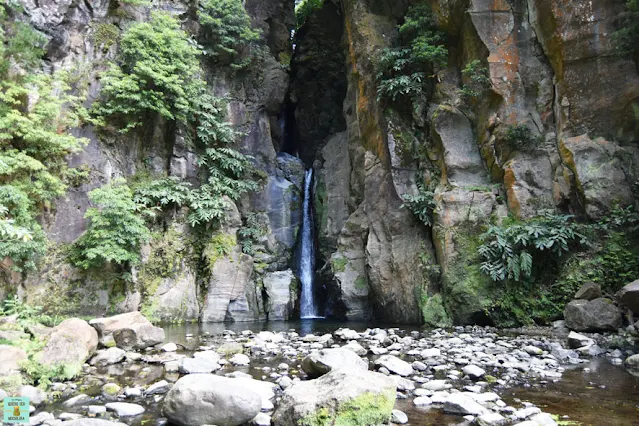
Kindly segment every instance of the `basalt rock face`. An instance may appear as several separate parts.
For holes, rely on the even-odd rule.
[[[228,120],[243,136],[238,140],[237,149],[254,157],[255,165],[263,172],[266,183],[258,193],[235,204],[230,202],[229,220],[208,244],[224,243],[224,255],[203,258],[194,250],[192,242],[195,236],[186,222],[186,211],[178,211],[166,218],[164,225],[142,249],[142,263],[131,271],[130,281],[125,285],[117,278],[119,271],[103,270],[96,274],[82,272],[69,265],[65,255],[65,245],[74,242],[86,229],[85,213],[89,205],[88,192],[118,177],[131,177],[141,174],[177,176],[198,186],[201,178],[198,174],[197,155],[184,129],[160,119],[145,123],[141,132],[118,136],[98,135],[90,125],[76,131],[91,141],[84,151],[68,159],[71,166],[88,166],[91,175],[86,182],[72,188],[43,215],[44,228],[54,245],[36,273],[30,274],[24,279],[15,276],[19,294],[32,304],[55,307],[56,312],[63,314],[99,315],[140,310],[152,319],[165,321],[202,320],[249,320],[267,317],[260,289],[264,272],[287,269],[300,217],[303,164],[296,158],[280,159],[277,153],[281,135],[278,119],[289,83],[287,57],[291,56],[290,31],[295,25],[294,0],[249,0],[243,3],[255,28],[261,31],[261,54],[247,70],[231,73],[209,61],[203,61],[204,71],[217,96],[228,100]],[[49,42],[45,59],[50,70],[69,69],[80,70],[78,87],[87,87],[78,94],[87,98],[88,105],[100,96],[99,73],[117,56],[117,43],[104,43],[99,29],[111,24],[120,33],[132,22],[147,21],[154,10],[161,10],[179,18],[186,30],[197,36],[198,29],[196,12],[191,3],[158,1],[138,6],[120,3],[115,14],[113,5],[107,1],[88,3],[73,0],[67,1],[50,0],[46,2],[24,2],[24,19],[47,35]],[[254,214],[264,230],[256,259],[243,253],[235,235],[250,212]],[[209,262],[211,269],[203,273],[202,262]]]
[[[447,34],[448,64],[434,75],[425,100],[408,111],[395,111],[377,97],[375,58],[398,38],[397,27],[412,2],[389,0],[327,0],[290,39],[290,30],[294,28],[294,0],[246,0],[245,7],[260,32],[265,52],[248,69],[229,76],[207,63],[205,71],[217,94],[228,99],[228,120],[244,135],[237,144],[265,174],[262,190],[231,205],[226,221],[205,246],[211,249],[198,258],[190,241],[194,236],[180,210],[166,222],[163,231],[143,248],[143,263],[131,272],[133,283],[125,288],[108,278],[113,271],[87,276],[64,260],[64,245],[75,241],[86,228],[87,193],[116,177],[134,175],[143,170],[178,176],[198,185],[197,154],[191,149],[184,130],[158,119],[146,124],[144,134],[102,141],[89,126],[77,132],[91,140],[85,150],[69,159],[72,166],[87,164],[91,170],[90,180],[72,189],[41,217],[49,238],[57,244],[36,272],[20,280],[19,292],[32,304],[62,306],[64,312],[91,315],[138,310],[153,318],[164,320],[240,321],[271,318],[285,319],[295,315],[298,282],[288,273],[300,223],[304,167],[315,167],[314,207],[317,236],[318,283],[330,292],[328,310],[354,320],[375,318],[392,322],[419,323],[432,316],[433,304],[446,314],[435,323],[491,323],[489,311],[501,291],[480,271],[477,250],[484,227],[509,215],[525,220],[549,209],[592,220],[606,216],[614,204],[627,205],[634,202],[633,184],[637,179],[639,151],[632,142],[639,140],[639,75],[635,61],[616,55],[613,37],[623,1],[506,0],[430,0],[437,25]],[[94,40],[97,27],[106,22],[124,28],[124,18],[110,14],[108,2],[51,1],[25,4],[26,17],[50,38],[46,59],[53,70],[88,63],[86,96],[89,103],[100,95],[98,74],[104,61],[115,58],[116,45],[105,49]],[[183,18],[185,28],[197,29],[193,11],[186,3],[158,1],[147,7],[124,6],[131,20],[147,20],[151,9],[160,8]],[[434,193],[431,225],[422,224],[403,204],[402,195],[418,193],[418,181]],[[460,72],[475,59],[487,70],[489,85],[476,99],[465,98],[459,91],[469,78]],[[251,213],[264,232],[253,255],[244,254],[237,233]],[[506,137],[511,126],[524,124],[532,131],[530,146],[513,146]]]

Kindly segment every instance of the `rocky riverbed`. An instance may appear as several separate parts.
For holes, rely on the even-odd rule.
[[[31,425],[107,426],[116,422],[132,425],[162,425],[168,423],[186,425],[216,424],[221,425],[324,425],[337,418],[345,424],[381,424],[389,418],[396,424],[427,425],[463,424],[535,426],[555,425],[559,421],[580,421],[580,413],[570,413],[569,417],[541,396],[548,387],[561,397],[561,385],[565,375],[577,370],[586,375],[596,375],[593,358],[612,368],[628,385],[613,403],[626,407],[615,421],[617,425],[634,424],[639,394],[639,379],[625,371],[624,360],[631,369],[634,361],[632,339],[616,335],[580,335],[561,329],[520,330],[506,333],[490,328],[474,327],[428,330],[397,328],[337,327],[320,322],[295,324],[281,323],[275,331],[263,331],[264,324],[234,324],[231,330],[215,326],[208,331],[196,325],[167,327],[166,335],[142,322],[142,332],[104,332],[109,328],[97,326],[101,345],[112,346],[95,352],[74,380],[50,384],[46,392],[26,385],[13,393],[30,396],[33,406]],[[605,388],[591,382],[591,389],[605,393]]]

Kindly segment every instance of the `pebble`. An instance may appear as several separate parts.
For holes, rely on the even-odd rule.
[[[129,403],[117,402],[112,403],[106,403],[106,409],[114,412],[120,417],[130,417],[142,414],[146,411],[141,405]]]

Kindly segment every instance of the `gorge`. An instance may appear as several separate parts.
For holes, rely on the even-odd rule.
[[[80,423],[71,426],[109,426],[115,419],[130,424],[204,424],[351,425],[404,423],[398,409],[413,425],[466,423],[485,425],[598,423],[614,402],[570,413],[567,396],[589,380],[610,388],[620,403],[619,424],[633,424],[639,330],[639,8],[636,0],[87,0],[0,0],[0,398],[30,393],[34,384],[49,394],[35,405],[42,424]],[[209,387],[243,394],[252,387],[270,396],[247,394],[246,419],[190,418],[185,401],[210,399]],[[121,416],[119,402],[142,406],[146,415]],[[556,388],[563,405],[555,407],[537,391]],[[68,352],[73,359],[47,362],[47,357]],[[86,402],[63,404],[85,394]],[[239,385],[224,379],[257,380]]]

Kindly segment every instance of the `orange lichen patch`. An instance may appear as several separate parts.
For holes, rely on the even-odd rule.
[[[508,205],[509,209],[515,216],[515,217],[519,217],[521,208],[517,195],[516,186],[517,188],[517,180],[513,169],[508,165],[504,170],[504,179],[503,181],[506,192]]]

